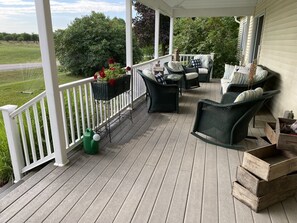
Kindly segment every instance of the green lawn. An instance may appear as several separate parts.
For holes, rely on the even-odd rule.
[[[26,69],[14,71],[0,71],[0,107],[8,104],[20,106],[24,104],[45,90],[44,78],[42,68],[36,69]],[[28,63],[29,62],[41,62],[40,50],[38,43],[26,43],[6,42],[0,41],[0,64]],[[2,115],[0,113],[0,186],[12,178],[12,171],[5,130]],[[59,84],[67,83],[81,79],[82,77],[71,76],[64,72],[59,72],[58,76],[59,80]]]
[[[14,42],[10,42],[0,41],[0,64],[11,64],[20,63],[37,62],[41,62],[41,57],[39,45],[38,43],[30,43]]]
[[[41,67],[37,69],[30,69],[14,71],[10,71],[0,72],[0,78],[1,82],[0,87],[0,106],[8,104],[14,104],[20,106],[39,94],[40,93],[45,90],[45,88],[42,70]],[[71,76],[64,72],[59,72],[59,84],[66,83],[82,79],[82,77]]]
[[[43,73],[41,68],[36,69],[30,69],[14,71],[4,72],[0,72],[0,107],[9,104],[21,106],[45,90],[45,87]],[[0,114],[0,186],[10,180],[12,176],[12,171],[8,149],[2,114]],[[82,77],[71,76],[64,72],[59,72],[58,76],[59,80],[59,84],[67,83],[81,79]]]

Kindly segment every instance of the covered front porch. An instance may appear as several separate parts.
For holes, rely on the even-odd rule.
[[[171,16],[171,36],[169,55],[162,57],[158,56],[158,40],[155,41],[155,60],[133,66],[131,38],[127,40],[127,64],[132,66],[132,76],[131,92],[124,93],[112,101],[111,116],[106,115],[106,102],[94,103],[90,86],[91,78],[60,86],[56,83],[56,70],[48,3],[44,6],[37,0],[39,7],[40,32],[43,39],[43,65],[48,79],[46,91],[22,107],[8,106],[4,111],[8,125],[8,134],[14,167],[16,184],[0,195],[0,222],[78,222],[234,222],[295,222],[297,218],[296,212],[297,204],[296,197],[290,198],[259,213],[254,212],[231,196],[232,183],[235,179],[237,166],[241,164],[243,151],[258,147],[258,142],[254,140],[243,140],[244,150],[233,150],[205,143],[190,134],[195,116],[197,101],[204,98],[220,101],[220,84],[215,79],[208,83],[202,83],[200,88],[184,92],[180,100],[180,114],[168,113],[148,113],[144,99],[145,89],[143,82],[136,73],[136,69],[151,68],[159,60],[163,63],[171,60],[173,29],[173,18],[181,16],[209,16],[258,15],[268,5],[267,1],[240,1],[240,6],[230,8],[213,0],[209,6],[204,2],[199,9],[191,9],[190,1],[154,1],[146,0],[140,1],[156,9],[156,19],[162,11]],[[92,128],[105,125],[108,120],[127,108],[133,108],[133,123],[128,119],[121,123],[112,133],[112,143],[105,137],[100,143],[101,149],[100,154],[92,156],[84,154],[80,146],[83,132],[87,127]],[[279,72],[284,80],[295,81],[283,78],[292,74],[295,61],[291,60],[286,72],[282,73],[281,66],[276,66],[273,59],[267,61],[267,54],[259,52],[260,62]],[[273,120],[272,116],[266,113],[256,115],[256,128],[250,127],[250,135],[257,136],[264,135],[263,129],[265,122]],[[22,179],[23,174],[47,162],[55,158],[55,165],[51,162],[35,174],[26,176]],[[131,33],[131,1],[125,1],[130,9],[127,15],[127,33]],[[246,48],[253,48],[253,43],[248,34],[256,31],[251,29],[246,34]],[[290,97],[286,97],[285,104],[294,107],[295,103],[289,103]],[[280,1],[275,1],[274,8],[279,9]],[[267,35],[266,28],[264,38],[284,35]],[[268,19],[276,17],[268,10]],[[283,105],[276,114],[282,114]],[[156,37],[159,28],[156,21]],[[254,13],[256,3],[258,12]],[[278,64],[284,62],[282,57]],[[48,122],[50,115],[52,123]],[[286,90],[283,83],[282,90]]]
[[[297,204],[296,197],[274,205],[258,213],[253,212],[246,206],[231,196],[232,184],[235,179],[237,166],[241,164],[243,151],[257,147],[259,142],[255,140],[245,140],[241,142],[245,149],[234,150],[208,144],[196,138],[190,134],[195,116],[197,101],[204,98],[219,101],[221,96],[220,91],[220,85],[215,79],[209,83],[202,83],[200,88],[184,91],[180,99],[180,113],[148,113],[145,100],[133,112],[133,122],[129,119],[124,120],[112,132],[112,142],[110,143],[108,137],[104,138],[100,145],[100,154],[92,156],[84,154],[81,148],[73,150],[68,154],[69,162],[65,167],[57,167],[50,163],[32,176],[20,181],[16,188],[1,195],[0,208],[0,222],[7,222],[117,222],[211,222],[295,222],[297,218],[296,212]],[[258,136],[264,135],[263,129],[265,122],[275,120],[267,111],[261,111],[256,117],[256,125],[254,129],[250,123],[249,135]]]

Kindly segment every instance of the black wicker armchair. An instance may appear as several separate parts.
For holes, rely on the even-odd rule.
[[[179,71],[176,71],[172,69],[168,66],[168,62],[167,62],[163,64],[165,65],[164,66],[167,70],[169,74],[178,74],[183,76],[182,81],[182,88],[187,89],[200,87],[199,80],[199,73],[198,69],[193,67],[191,68],[183,66],[183,70]],[[195,76],[195,72],[197,76],[194,78],[188,78],[194,74]]]
[[[224,94],[220,103],[205,99],[206,100],[200,100],[197,107],[196,118],[193,129],[192,134],[206,142],[217,145],[229,148],[234,148],[239,147],[235,145],[247,137],[248,133],[248,128],[250,120],[252,119],[259,109],[263,106],[264,102],[280,92],[279,90],[270,91],[264,92],[262,96],[256,99],[250,100],[234,103],[234,99],[237,97],[238,93],[231,92]]]
[[[147,88],[147,91],[149,99],[149,105],[148,112],[179,112],[179,87],[175,84],[166,84],[168,85],[161,84],[149,78],[143,74],[141,70],[137,70],[138,73],[143,79]]]

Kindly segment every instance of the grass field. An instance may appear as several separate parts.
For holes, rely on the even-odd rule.
[[[45,90],[45,86],[44,81],[42,69],[38,68],[39,69],[30,69],[14,71],[10,71],[0,72],[0,81],[1,79],[0,88],[0,107],[7,104],[14,104],[20,106],[39,94],[40,93]],[[82,77],[71,76],[63,72],[59,72],[58,76],[59,80],[59,84],[66,83],[82,79]]]
[[[0,107],[8,104],[21,106],[45,90],[44,78],[42,68],[36,69],[26,69],[14,71],[0,71]],[[8,42],[0,41],[0,64],[11,64],[35,62],[41,62],[41,57],[39,45],[40,44],[34,43]],[[2,115],[0,111],[0,187],[12,178],[12,171],[6,135]],[[59,84],[67,83],[81,79],[82,77],[71,76],[64,72],[59,72],[58,74]]]
[[[41,68],[37,69],[30,69],[14,71],[4,72],[0,72],[0,107],[9,104],[21,106],[22,105],[42,92],[45,88],[43,73]],[[0,186],[5,183],[12,178],[12,170],[10,162],[10,158],[8,148],[6,135],[3,121],[2,114],[0,114]],[[60,72],[58,75],[59,80],[59,84],[66,83],[82,79],[82,77],[71,76],[66,73]]]
[[[41,57],[39,45],[38,43],[30,43],[14,42],[10,42],[0,41],[0,64],[13,64],[20,63],[37,62],[41,62]]]

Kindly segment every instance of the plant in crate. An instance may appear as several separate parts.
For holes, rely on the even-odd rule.
[[[109,67],[110,68],[106,69],[104,67],[99,71],[94,74],[94,80],[92,83],[92,87],[94,98],[97,100],[109,100],[121,94],[130,89],[130,75],[127,75],[126,72],[131,70],[131,67],[121,68],[119,63],[115,63],[115,62],[111,57],[108,61]]]

